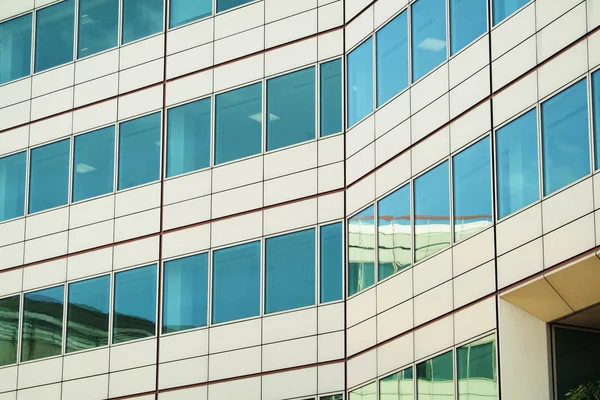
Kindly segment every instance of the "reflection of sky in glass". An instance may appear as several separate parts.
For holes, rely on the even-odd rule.
[[[536,109],[533,109],[503,127],[496,132],[496,160],[498,208],[498,217],[501,218],[526,206],[539,199],[538,158]]]
[[[454,156],[453,161],[454,209],[455,231],[455,240],[458,241],[466,238],[480,231],[491,224],[492,220],[491,186],[490,141],[488,136]]]
[[[450,0],[449,6],[450,12],[450,33],[451,55],[454,55],[484,33],[487,29],[487,0]]]
[[[354,294],[374,284],[375,278],[374,261],[375,263],[375,235],[374,206],[372,206],[351,217],[348,221],[348,244],[349,248],[348,273],[348,296]]]
[[[60,286],[41,290],[34,292],[28,293],[24,295],[24,304],[21,355],[21,361],[28,361],[57,355],[61,354],[62,350],[63,307],[64,301],[64,286]]]
[[[321,303],[338,300],[342,299],[343,282],[343,233],[342,222],[320,227],[320,299]]]
[[[389,22],[381,29],[376,33],[376,56],[377,78],[377,105],[378,107],[408,86],[409,77],[408,70],[408,30],[407,11],[404,11]]]
[[[596,169],[600,168],[600,71],[596,71],[592,76],[593,106],[593,118],[594,134],[595,156],[595,165]]]
[[[412,4],[411,28],[412,34],[412,68],[413,82],[419,79],[439,65],[447,58],[446,49],[446,21],[445,0],[419,0]]]
[[[92,348],[107,345],[108,341],[109,318],[108,314],[110,298],[110,277],[107,275],[99,277],[70,284],[68,290],[67,335],[67,352]]]
[[[401,270],[412,263],[411,246],[410,201],[410,186],[406,185],[401,188],[391,193],[378,202],[378,274],[378,281]]]
[[[544,185],[544,194],[547,195],[569,184],[590,173],[589,150],[588,112],[587,103],[587,80],[585,79],[559,93],[541,105]]]
[[[266,239],[265,244],[265,312],[269,313],[293,309],[315,304],[315,229],[306,230],[278,236]]]
[[[347,126],[350,127],[355,124],[364,117],[373,111],[373,39],[369,38],[348,54],[347,59]]]
[[[417,178],[414,182],[415,231],[415,261],[418,261],[437,252],[442,249],[448,247],[450,243],[450,204],[449,173],[448,160]]]

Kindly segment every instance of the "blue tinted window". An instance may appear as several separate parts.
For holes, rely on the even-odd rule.
[[[547,195],[569,184],[590,173],[589,150],[589,136],[587,94],[587,80],[584,79],[556,95],[541,105],[542,130],[544,189],[544,194]]]
[[[144,267],[129,270],[115,274],[114,292],[113,331],[113,343],[120,343],[142,338],[154,336],[156,332],[156,307],[157,301],[156,264]]]
[[[265,241],[266,250],[265,255],[266,272],[265,295],[265,312],[269,313],[293,309],[315,304],[315,229],[306,230],[270,238]]]
[[[110,289],[110,277],[108,275],[100,277],[69,284],[67,319],[67,352],[82,350],[108,345],[109,317]]]
[[[377,32],[376,43],[377,87],[377,105],[378,107],[408,86],[409,79],[408,48],[408,28],[407,13],[405,10]]]
[[[31,65],[32,15],[29,14],[4,22],[0,24],[0,42],[2,46],[0,50],[1,57],[0,68],[0,84],[24,77],[30,74]]]
[[[173,108],[168,110],[167,127],[167,177],[173,176],[197,170],[208,167],[210,163],[210,150],[211,108],[210,99],[204,99]]]
[[[233,90],[216,96],[215,137],[215,165],[226,162],[261,153],[262,147],[262,83],[257,83],[252,85]]]
[[[16,295],[11,297],[0,299],[0,326],[2,326],[2,330],[0,332],[0,366],[14,364],[17,362],[18,348],[19,323],[20,303],[20,295]]]
[[[260,241],[249,243],[214,251],[213,256],[212,323],[218,323],[260,315]]]
[[[118,24],[119,0],[80,0],[79,6],[78,37],[78,59],[87,56],[118,46]]]
[[[161,123],[160,112],[125,122],[120,124],[119,130],[119,166],[118,189],[120,190],[154,181],[159,179],[160,171],[160,159]]]
[[[465,47],[484,33],[487,29],[487,0],[450,0],[450,36],[451,54],[453,55]]]
[[[123,0],[123,22],[122,43],[125,44],[157,33],[163,31],[163,16],[164,0]]]
[[[444,162],[418,178],[414,182],[415,234],[415,261],[418,261],[435,253],[449,246],[451,238],[450,229],[450,206],[449,171],[448,162]]]
[[[64,285],[51,288],[45,289],[25,294],[24,299],[22,329],[21,360],[23,362],[62,354],[63,311],[64,303]]]
[[[364,117],[373,111],[373,51],[372,38],[369,38],[350,53],[347,55],[347,88],[348,92],[347,97],[348,106],[347,124],[349,128]]]
[[[166,333],[199,327],[207,325],[208,277],[208,254],[204,253],[170,261],[164,263],[163,302],[163,313],[162,332]]]
[[[342,222],[320,227],[320,301],[323,303],[342,299],[343,281],[343,231]]]
[[[518,210],[539,199],[537,123],[535,109],[527,113],[503,127],[496,132],[496,161],[498,208],[498,217],[501,218]]]
[[[67,204],[68,200],[69,172],[70,150],[70,140],[67,139],[40,147],[31,150],[29,192],[29,213],[33,213],[60,206]]]
[[[531,0],[492,0],[493,6],[493,24],[495,25],[502,21],[520,8]]]
[[[170,0],[169,25],[170,28],[174,28],[210,15],[212,14],[212,0]]]
[[[72,201],[78,201],[109,193],[113,191],[114,170],[114,143],[115,137],[114,126],[112,126],[82,135],[76,136],[74,140],[73,186],[73,190]]]
[[[405,185],[379,201],[378,206],[378,279],[381,280],[391,275],[404,269],[412,263],[412,237],[410,215],[410,185]]]
[[[453,157],[453,181],[454,189],[453,193],[454,199],[454,234],[455,242],[464,239],[482,230],[491,225],[492,221],[491,182],[490,139],[486,137]]]
[[[225,11],[232,8],[254,1],[255,0],[216,0],[217,2],[217,12],[220,12]]]
[[[594,132],[595,154],[595,162],[596,169],[600,168],[600,72],[595,72],[592,76],[593,108],[593,126]]]
[[[320,65],[320,136],[325,136],[341,132],[342,128],[342,62],[340,58]]]
[[[35,72],[38,72],[73,61],[74,33],[74,0],[64,0],[64,1],[37,11],[36,18],[35,67]]]
[[[305,69],[267,80],[267,151],[273,150],[309,140],[316,138],[315,129],[316,112],[315,99],[315,67]]]
[[[371,286],[375,283],[375,256],[374,207],[372,206],[348,219],[348,297]]]
[[[25,200],[26,157],[26,152],[23,152],[0,158],[0,221],[4,221],[10,219],[22,216],[24,214]]]
[[[419,0],[412,5],[412,68],[413,82],[422,77],[446,60],[446,21],[445,0]]]

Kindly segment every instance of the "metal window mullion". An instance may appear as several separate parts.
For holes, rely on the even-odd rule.
[[[28,75],[31,77],[35,72],[36,49],[36,43],[37,21],[37,10],[33,9],[32,13],[31,44],[31,53],[30,66],[30,70]]]
[[[316,284],[315,293],[315,305],[318,306],[321,302],[321,289],[320,291],[321,283],[321,273],[320,275],[321,267],[320,258],[321,250],[321,227],[324,225],[316,225],[314,229],[315,231],[315,286]]]
[[[79,37],[79,28],[78,30],[79,22],[79,12],[80,0],[74,0],[74,19],[73,24],[74,22],[73,41],[73,56],[72,60],[73,64],[78,59]]]

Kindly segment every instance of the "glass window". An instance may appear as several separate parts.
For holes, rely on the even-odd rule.
[[[218,250],[213,252],[212,322],[217,323],[260,315],[260,241],[253,242]]]
[[[31,66],[32,18],[31,13],[23,16],[4,22],[0,24],[0,46],[1,51],[0,64],[0,84],[24,77],[30,74]]]
[[[60,206],[67,204],[68,200],[70,144],[70,140],[66,139],[43,146],[31,150],[30,169],[29,196],[29,213],[33,213]]]
[[[267,151],[273,150],[309,140],[316,138],[315,129],[316,112],[315,99],[315,67],[304,69],[267,80]]]
[[[450,195],[448,162],[444,162],[418,178],[414,181],[415,235],[415,261],[421,260],[449,246],[451,238],[450,225],[450,210],[449,199]]]
[[[491,181],[490,140],[488,136],[469,147],[453,157],[453,180],[454,190],[453,194],[454,218],[454,241],[460,241],[484,229],[492,224]]]
[[[493,0],[493,24],[495,25],[499,23],[505,19],[531,0]]]
[[[156,264],[129,270],[115,274],[114,291],[113,330],[113,344],[154,336],[156,332],[157,279],[156,270]]]
[[[342,222],[320,227],[320,301],[323,303],[342,299],[343,295],[342,291],[343,287],[343,233]]]
[[[164,0],[123,0],[123,20],[122,45],[157,33],[163,31],[163,16]]]
[[[342,131],[342,62],[340,58],[320,65],[320,135],[321,137],[337,133]]]
[[[114,172],[114,163],[115,129],[113,125],[105,128],[74,137],[73,190],[72,199],[74,202],[109,193],[113,191]]]
[[[471,400],[483,398],[493,400],[498,398],[497,381],[497,370],[495,336],[491,335],[468,344],[457,349],[458,399]]]
[[[0,299],[0,325],[3,329],[0,329],[0,367],[11,364],[15,364],[17,361],[17,350],[19,326],[20,296],[16,295],[11,297]]]
[[[255,84],[230,91],[216,96],[215,135],[215,165],[261,153],[262,149],[262,83]]]
[[[301,231],[269,238],[265,242],[265,262],[266,266],[265,279],[265,312],[270,313],[298,308],[315,304],[315,229],[309,229]]]
[[[348,297],[373,285],[375,281],[375,267],[374,269],[375,258],[374,205],[349,218],[348,223],[348,258]]]
[[[164,263],[163,304],[163,313],[162,332],[167,333],[200,327],[207,325],[208,277],[208,253],[204,253],[170,261]]]
[[[412,33],[412,68],[413,82],[419,79],[446,60],[446,21],[445,0],[419,0],[412,4],[412,25],[411,29]]]
[[[539,199],[537,122],[535,108],[496,131],[496,158],[498,209],[498,217],[501,218],[514,212],[526,206]]]
[[[161,122],[160,111],[146,116],[121,123],[119,129],[119,166],[118,189],[121,190],[151,182],[159,179],[160,175],[160,160]]]
[[[364,117],[373,111],[373,51],[372,38],[369,38],[347,55],[347,85],[348,95],[347,126],[351,127]]]
[[[23,216],[25,204],[26,155],[26,152],[23,152],[0,158],[0,221],[2,221]]]
[[[255,0],[217,0],[217,12],[221,12],[253,1]]]
[[[168,110],[167,127],[167,177],[173,176],[209,167],[210,163],[211,100],[208,98],[176,107]]]
[[[600,169],[600,71],[596,71],[592,76],[592,90],[593,96],[592,100],[593,104],[593,126],[594,132],[595,154],[595,163],[596,169]]]
[[[451,55],[455,54],[486,32],[487,28],[487,0],[450,0],[449,6],[450,14],[450,35]]]
[[[169,24],[169,28],[174,28],[202,18],[212,14],[212,0],[170,0]]]
[[[379,400],[405,400],[414,399],[413,367],[408,368],[383,378],[379,382],[379,394],[380,392]]]
[[[408,41],[408,29],[407,12],[404,11],[389,22],[381,29],[377,32],[376,43],[377,88],[377,106],[379,107],[395,95],[407,87],[409,82]]]
[[[410,185],[406,185],[387,196],[378,202],[378,280],[381,280],[398,272],[411,265],[412,261],[412,248],[411,244],[412,238],[410,214]]]
[[[119,0],[79,0],[78,42],[78,58],[89,56],[117,46],[118,44],[118,24]]]
[[[417,397],[421,400],[443,400],[454,397],[453,357],[452,350],[426,361],[417,364]]]
[[[587,101],[587,80],[584,79],[561,92],[545,102],[541,106],[542,140],[543,152],[544,195],[547,195],[569,184],[590,173],[588,112]]]
[[[343,395],[341,394],[334,394],[336,395],[322,396],[318,399],[323,400],[343,400]]]
[[[67,317],[67,346],[66,353],[70,352],[94,348],[108,345],[110,290],[110,276],[107,275],[70,284],[69,287]]]
[[[65,0],[54,5],[38,10],[36,16],[35,62],[35,72],[38,72],[73,61],[74,33],[74,0]]]
[[[53,356],[60,355],[62,351],[63,314],[64,298],[64,285],[24,294],[24,303],[21,352],[21,361],[23,362]]]
[[[377,396],[376,391],[377,387],[375,382],[364,386],[360,388],[354,390],[349,393],[349,400],[377,400]]]

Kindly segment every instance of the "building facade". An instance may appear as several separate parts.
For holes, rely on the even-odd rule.
[[[141,400],[399,400],[566,399],[579,385],[600,381],[600,182],[600,0],[0,0],[0,400],[136,399]]]

